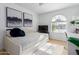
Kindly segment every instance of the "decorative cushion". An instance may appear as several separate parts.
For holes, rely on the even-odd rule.
[[[14,28],[10,31],[10,35],[13,37],[20,37],[25,36],[25,32],[22,30],[18,28]]]

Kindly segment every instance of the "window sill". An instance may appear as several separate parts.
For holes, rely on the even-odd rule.
[[[63,33],[67,31],[65,30],[56,30],[51,32],[58,33]]]

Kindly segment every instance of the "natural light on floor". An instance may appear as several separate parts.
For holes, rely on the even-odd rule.
[[[53,44],[48,43],[46,44],[39,49],[34,52],[34,54],[39,55],[62,55],[64,51],[64,46],[59,45],[55,44],[51,45]]]

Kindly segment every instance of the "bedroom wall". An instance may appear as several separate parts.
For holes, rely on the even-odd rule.
[[[72,17],[77,16],[79,17],[79,5],[71,7],[58,10],[46,13],[42,14],[39,15],[39,25],[48,25],[49,27],[49,32],[50,38],[54,39],[65,40],[63,41],[67,40],[64,33],[59,33],[61,32],[57,33],[52,32],[51,25],[52,17],[58,15],[64,15],[67,19],[67,30],[68,32],[73,31],[74,28],[69,24],[69,21],[73,20],[72,19]]]
[[[4,4],[6,8],[7,7],[14,8],[14,9],[24,12],[28,13],[33,15],[33,26],[31,27],[26,27],[31,29],[33,29],[31,30],[37,31],[37,27],[38,23],[37,24],[38,20],[37,22],[38,18],[38,15],[34,12],[31,10],[29,10],[25,8],[20,6],[15,3],[16,4]],[[25,28],[25,27],[24,26],[24,28]]]
[[[29,13],[33,15],[33,26],[28,28],[32,29],[33,31],[37,31],[38,21],[38,15],[34,12],[30,10],[26,9],[15,4],[9,4],[5,3],[7,4],[3,3],[5,4],[0,4],[0,49],[4,48],[3,47],[3,39],[5,34],[6,26],[6,15],[5,10],[6,12],[5,8],[8,7],[16,9],[23,12]],[[27,27],[23,27],[21,28],[25,28]]]
[[[2,4],[0,4],[0,49],[4,48],[3,47],[3,38],[5,30],[5,19],[4,12],[4,8]]]

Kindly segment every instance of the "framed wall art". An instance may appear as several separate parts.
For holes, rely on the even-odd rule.
[[[6,7],[6,26],[9,27],[14,27],[23,26],[22,22],[23,18],[22,19],[23,13],[22,12],[12,8]]]
[[[33,16],[32,15],[27,13],[23,13],[23,26],[26,27],[32,27]]]

